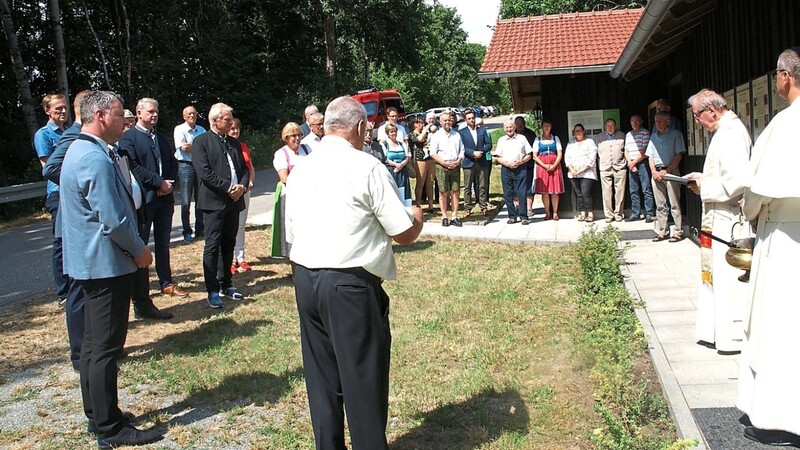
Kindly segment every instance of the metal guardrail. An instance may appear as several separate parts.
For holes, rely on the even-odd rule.
[[[39,182],[29,183],[18,185],[4,187],[0,187],[0,204],[33,198],[40,197],[45,197],[46,193],[46,181],[41,181]]]

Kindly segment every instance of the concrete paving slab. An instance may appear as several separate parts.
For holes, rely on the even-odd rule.
[[[687,403],[691,409],[702,408],[710,408],[735,407],[738,383],[735,380],[727,383],[720,383],[701,385],[686,385],[681,388]]]
[[[725,384],[737,381],[739,371],[739,367],[736,361],[729,360],[727,361],[674,361],[670,363],[672,369],[679,384],[684,385],[694,385]]]
[[[648,313],[650,320],[654,327],[668,326],[682,326],[689,325],[693,327],[695,323],[695,314],[687,311],[670,311],[658,312],[654,311]]]

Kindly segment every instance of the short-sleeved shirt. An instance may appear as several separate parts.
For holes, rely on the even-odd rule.
[[[38,158],[49,158],[50,156],[55,150],[58,141],[63,133],[63,130],[51,121],[48,121],[46,125],[41,128],[35,133],[34,140],[34,147]],[[59,190],[59,185],[51,181],[48,181],[46,191],[48,195]]]
[[[405,127],[400,124],[396,124],[398,130],[397,139],[399,141],[403,141],[408,140],[408,133]],[[377,140],[381,142],[388,140],[388,136],[385,130],[385,128],[388,123],[385,123],[379,127],[377,135]]]
[[[341,137],[330,135],[323,137],[318,150],[312,153],[293,169],[289,177],[286,199],[286,229],[287,241],[292,243],[290,261],[311,269],[332,268],[336,269],[360,267],[383,279],[395,279],[397,272],[391,244],[392,237],[400,234],[413,226],[413,216],[406,209],[399,195],[396,184],[384,165],[368,153],[354,149],[351,144]],[[324,223],[320,223],[320,217],[325,217]]]
[[[202,126],[196,124],[194,128],[192,128],[185,122],[174,128],[174,134],[173,132],[175,151],[174,156],[179,161],[191,162],[191,152],[186,152],[182,150],[182,143],[192,143],[195,138],[206,131]]]
[[[292,168],[297,162],[299,156],[286,145],[279,149],[274,153],[273,160],[273,168],[277,171],[285,169],[291,173]]]
[[[464,147],[460,135],[455,129],[451,129],[448,134],[443,128],[437,131],[431,138],[431,144],[429,150],[430,154],[436,154],[444,161],[449,162],[456,161],[464,158]]]
[[[663,133],[656,132],[652,134],[646,152],[646,156],[653,158],[654,165],[659,165],[668,166],[677,154],[686,152],[682,134],[676,130],[668,129]]]
[[[532,153],[532,148],[527,139],[526,136],[516,133],[512,136],[505,135],[499,138],[496,147],[492,152],[492,156],[503,159],[506,163],[512,163],[521,161],[525,155]]]
[[[307,135],[301,140],[299,152],[299,156],[307,156],[318,148],[321,141],[321,138],[312,132]]]
[[[640,128],[638,132],[631,131],[626,134],[625,143],[625,149],[631,157],[638,158],[642,152],[645,152],[650,141],[650,132],[644,128]]]

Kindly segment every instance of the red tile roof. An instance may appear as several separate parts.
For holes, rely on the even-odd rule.
[[[480,72],[484,73],[509,72],[532,72],[536,71],[555,72],[560,69],[614,64],[631,36],[644,8],[575,13],[498,20]]]

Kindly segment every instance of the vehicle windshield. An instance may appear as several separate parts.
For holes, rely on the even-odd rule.
[[[378,103],[377,101],[369,101],[371,102],[363,103],[363,105],[366,111],[367,116],[369,117],[373,116],[377,113],[377,109]]]

